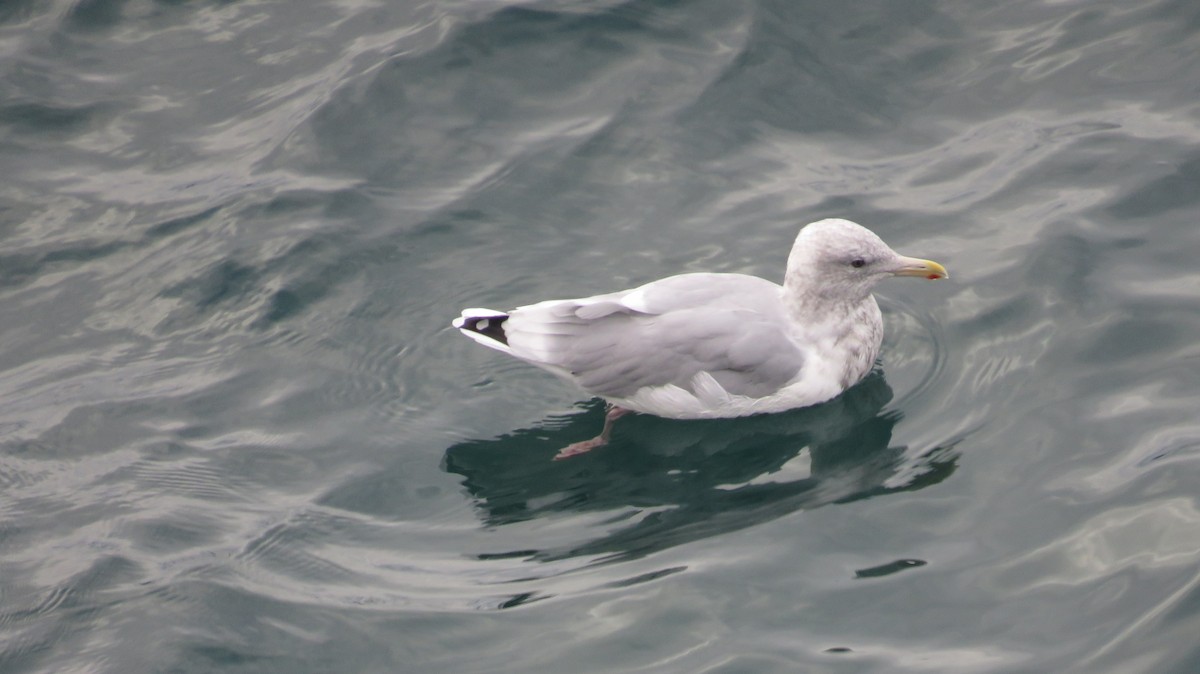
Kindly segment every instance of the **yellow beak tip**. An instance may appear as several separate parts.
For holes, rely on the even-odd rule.
[[[896,273],[901,276],[923,277],[929,280],[948,279],[950,275],[943,265],[930,260],[924,260],[913,258],[908,258],[906,266]]]

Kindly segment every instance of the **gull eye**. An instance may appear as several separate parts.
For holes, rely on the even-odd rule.
[[[866,264],[864,259],[860,258],[856,258],[850,263],[852,267],[857,268],[861,268]]]

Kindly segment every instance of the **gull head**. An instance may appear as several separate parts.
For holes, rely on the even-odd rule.
[[[877,282],[891,276],[906,276],[926,278],[931,280],[949,278],[946,270],[940,263],[898,254],[867,228],[845,219],[830,218],[811,223],[802,228],[796,239],[789,257],[784,286],[793,294],[819,297],[829,300],[853,301],[865,298]]]

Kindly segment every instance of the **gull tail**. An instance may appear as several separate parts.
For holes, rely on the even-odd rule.
[[[465,335],[484,346],[512,355],[503,324],[510,318],[507,313],[484,308],[468,308],[463,310],[461,316],[452,321],[452,325]]]

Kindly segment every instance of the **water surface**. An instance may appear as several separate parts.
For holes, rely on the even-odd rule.
[[[15,1],[0,6],[0,636],[0,671],[387,672],[1194,672],[1199,665],[1200,453],[1200,269],[1200,114],[1200,11],[1188,2],[728,2],[449,1],[425,3],[116,0]],[[565,462],[550,461],[559,448],[597,432],[603,407],[560,381],[460,338],[447,323],[464,306],[497,306],[608,291],[687,271],[735,271],[778,279],[798,226],[831,215],[865,223],[900,251],[945,262],[951,283],[890,282],[879,288],[888,331],[878,373],[832,403],[768,417],[694,422],[623,418],[609,447]]]

